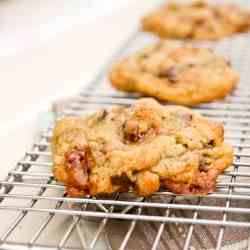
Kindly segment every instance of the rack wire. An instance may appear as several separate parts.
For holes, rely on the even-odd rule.
[[[149,198],[139,198],[130,193],[122,194],[116,194],[111,197],[101,197],[71,198],[67,197],[64,186],[54,180],[51,171],[51,156],[49,140],[53,126],[43,133],[22,158],[9,172],[7,177],[0,181],[0,218],[4,218],[10,222],[0,226],[0,249],[133,249],[219,249],[232,244],[236,244],[233,249],[248,249],[249,245],[250,211],[250,89],[248,76],[250,63],[250,42],[249,35],[241,35],[215,44],[204,44],[214,47],[220,53],[230,58],[241,75],[241,81],[239,87],[229,96],[223,100],[198,106],[195,110],[206,116],[224,123],[225,129],[225,139],[232,144],[235,149],[234,164],[219,178],[216,191],[208,196],[186,196],[176,195],[166,190],[161,190]],[[112,89],[107,82],[106,74],[111,64],[117,59],[139,48],[152,41],[152,37],[136,31],[124,44],[105,66],[85,90],[72,98],[60,115],[79,115],[115,105],[128,105],[134,102],[138,95],[121,93]],[[237,243],[233,235],[237,235]]]

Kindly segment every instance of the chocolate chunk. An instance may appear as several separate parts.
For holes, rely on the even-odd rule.
[[[125,173],[120,174],[122,175],[116,175],[111,177],[111,181],[113,185],[125,186],[129,186],[133,183],[132,182]]]
[[[168,82],[175,83],[176,83],[178,79],[177,78],[178,71],[176,67],[170,67],[170,68],[163,70],[159,72],[158,77],[162,78],[166,78],[170,81]]]

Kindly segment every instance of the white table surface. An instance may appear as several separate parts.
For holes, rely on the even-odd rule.
[[[75,93],[91,80],[94,74],[124,40],[139,24],[139,17],[152,7],[153,1],[144,1],[126,0],[112,1],[113,12],[106,4],[104,13],[99,10],[99,17],[95,18],[92,12],[88,14],[79,10],[80,0],[69,1],[53,0],[53,6],[49,0],[36,1],[26,0],[6,0],[0,2],[0,31],[0,66],[1,80],[0,103],[0,148],[2,153],[1,160],[0,177],[6,174],[7,170],[21,157],[25,149],[29,146],[35,132],[39,126],[39,114],[43,111],[49,109],[52,102],[59,98],[69,96]],[[62,2],[66,5],[61,10]]]

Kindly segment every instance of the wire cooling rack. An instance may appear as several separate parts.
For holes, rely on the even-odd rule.
[[[63,185],[55,181],[51,172],[51,156],[49,140],[51,133],[51,128],[40,136],[31,148],[13,168],[5,179],[0,181],[0,219],[9,223],[0,224],[0,249],[141,249],[221,249],[230,245],[232,249],[249,249],[250,209],[250,91],[249,80],[250,58],[250,35],[240,35],[215,44],[204,44],[215,47],[218,52],[230,58],[241,75],[241,80],[238,88],[229,96],[223,100],[198,106],[194,109],[206,116],[224,123],[225,129],[225,139],[232,144],[235,149],[234,164],[219,178],[216,191],[208,196],[177,196],[165,190],[156,193],[148,199],[134,197],[132,193],[116,194],[112,197],[88,197],[84,199],[68,198]],[[70,114],[77,115],[114,105],[129,105],[135,101],[137,95],[120,93],[112,89],[107,82],[106,75],[108,69],[115,60],[145,45],[154,39],[148,35],[135,32],[124,44],[116,54],[100,72],[87,88],[69,101],[60,115]]]

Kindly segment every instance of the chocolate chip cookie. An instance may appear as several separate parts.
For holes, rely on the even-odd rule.
[[[187,108],[179,106],[163,106],[153,99],[145,98],[128,107],[121,106],[108,110],[103,110],[89,116],[79,117],[66,117],[57,122],[53,132],[52,144],[53,160],[53,172],[56,179],[64,183],[70,196],[80,197],[88,195],[109,194],[116,192],[124,192],[131,191],[140,196],[148,196],[156,192],[162,187],[179,194],[207,194],[215,189],[217,176],[232,163],[233,153],[231,146],[224,143],[223,128],[221,124],[206,119]]]
[[[232,4],[220,4],[210,3],[203,1],[193,1],[190,3],[179,3],[172,1],[149,14],[142,19],[142,26],[143,30],[151,32],[163,38],[175,38],[184,39],[182,38],[205,40],[217,40],[221,38],[230,36],[234,34],[248,31],[250,28],[250,11]]]
[[[185,46],[175,41],[163,41],[148,47],[139,52],[127,57],[115,64],[110,73],[109,77],[113,86],[120,90],[130,92],[138,92],[145,95],[154,97],[162,100],[185,105],[193,105],[214,100],[226,96],[235,86],[239,79],[239,75],[232,67],[229,61],[218,55],[212,50],[208,48],[200,48],[185,44]]]

